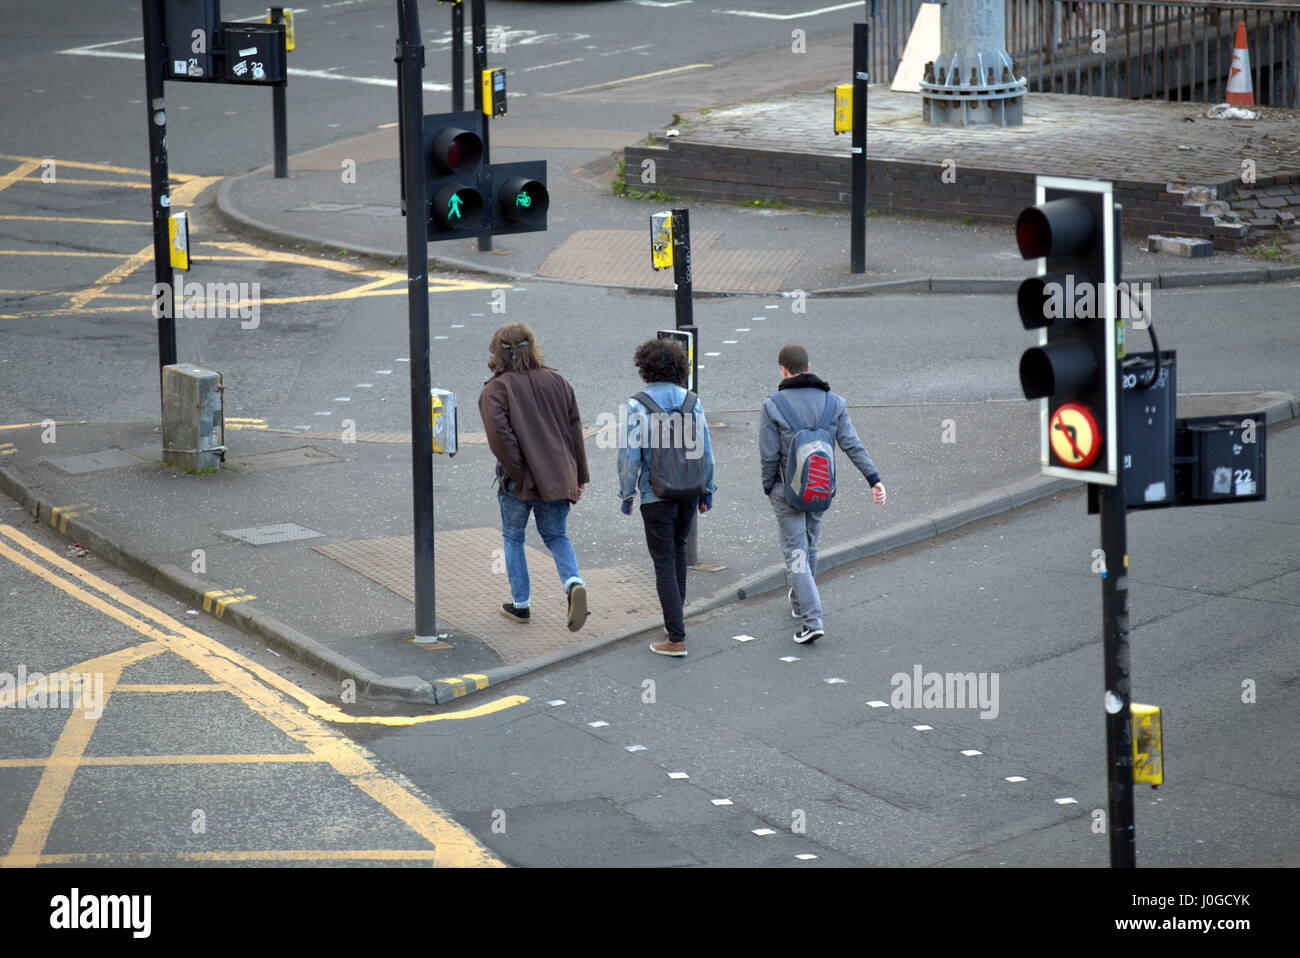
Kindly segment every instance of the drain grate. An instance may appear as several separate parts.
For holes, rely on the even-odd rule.
[[[266,545],[313,538],[324,537],[323,533],[317,532],[293,523],[279,523],[264,526],[222,531],[223,535],[254,545]]]

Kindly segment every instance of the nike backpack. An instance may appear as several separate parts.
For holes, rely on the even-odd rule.
[[[784,472],[784,495],[787,503],[796,510],[807,512],[819,512],[828,509],[836,490],[834,441],[828,431],[837,409],[833,394],[827,392],[825,408],[818,422],[812,427],[802,426],[787,399],[778,392],[772,395],[773,401],[794,432],[787,455]]]

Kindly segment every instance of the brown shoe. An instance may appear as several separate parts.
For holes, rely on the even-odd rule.
[[[687,648],[685,642],[677,642],[665,640],[649,644],[651,650],[658,654],[677,657],[683,657],[687,656]]]

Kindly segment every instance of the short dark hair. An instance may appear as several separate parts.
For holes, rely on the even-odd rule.
[[[809,357],[806,349],[800,345],[790,344],[782,348],[778,357],[778,364],[791,373],[798,374],[807,371],[809,363]]]
[[[657,382],[667,382],[685,387],[688,380],[689,360],[685,351],[681,346],[671,340],[655,338],[647,341],[637,348],[633,359],[643,380],[648,383]]]

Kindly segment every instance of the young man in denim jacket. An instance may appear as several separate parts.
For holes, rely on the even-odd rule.
[[[714,461],[704,413],[697,399],[693,411],[695,429],[683,433],[694,445],[684,445],[687,458],[703,457],[706,464],[705,494],[687,499],[660,500],[653,493],[651,483],[651,437],[664,435],[652,422],[653,413],[635,399],[628,399],[623,413],[625,418],[620,439],[618,462],[622,514],[630,515],[638,491],[647,544],[655,568],[656,586],[663,615],[666,639],[650,644],[656,654],[680,657],[687,655],[682,611],[686,592],[686,544],[697,512],[703,514],[712,508],[712,495],[715,490]],[[689,363],[685,351],[673,342],[653,338],[638,348],[633,359],[646,385],[643,390],[665,414],[679,413],[687,394]]]

